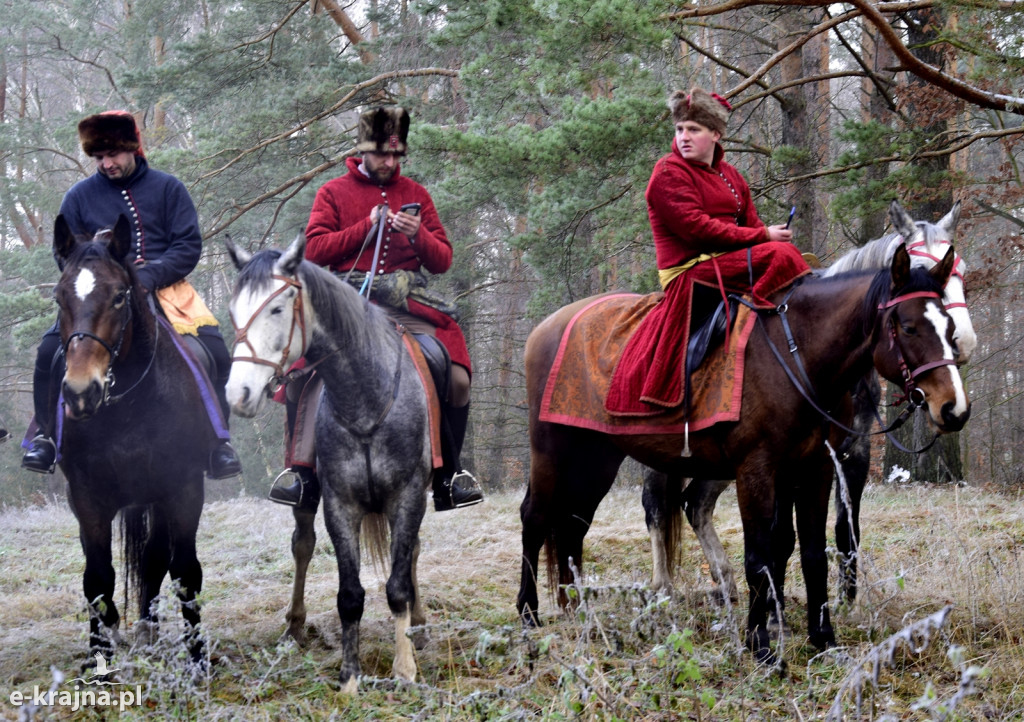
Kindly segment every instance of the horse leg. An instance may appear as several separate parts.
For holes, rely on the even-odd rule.
[[[722,597],[720,601],[724,603],[726,598],[733,602],[738,601],[738,591],[733,571],[723,546],[713,524],[713,515],[719,496],[731,485],[731,480],[701,480],[692,480],[682,494],[682,506],[687,518],[697,537],[709,566],[712,578],[718,585],[718,592]]]
[[[90,609],[90,633],[89,637],[90,653],[100,652],[109,658],[113,652],[110,635],[104,633],[103,629],[113,630],[115,639],[120,617],[114,599],[115,573],[112,561],[112,534],[111,527],[113,516],[112,512],[90,508],[88,514],[76,508],[80,529],[80,540],[85,558],[85,567],[83,575],[83,590]]]
[[[794,505],[793,491],[788,485],[776,484],[775,511],[773,526],[773,569],[772,576],[774,587],[774,599],[769,605],[769,632],[777,640],[793,636],[785,615],[785,582],[788,565],[796,546],[796,532],[793,521]],[[791,477],[802,481],[804,477],[797,473]]]
[[[304,592],[308,567],[315,549],[316,536],[315,531],[316,510],[306,512],[297,506],[292,508],[295,525],[291,539],[291,549],[295,566],[291,603],[286,614],[287,628],[285,634],[301,646],[305,645],[307,641],[305,627],[307,612],[304,602]]]
[[[359,657],[359,626],[364,610],[365,592],[360,582],[360,529],[364,514],[360,509],[345,509],[329,489],[331,481],[323,484],[325,495],[323,500],[326,526],[334,547],[339,575],[339,590],[337,596],[337,606],[341,623],[342,664],[339,673],[342,694],[351,695],[357,693],[360,670]]]
[[[857,596],[858,556],[860,533],[859,516],[862,496],[867,482],[870,464],[871,444],[870,437],[866,436],[875,421],[875,411],[880,400],[880,388],[877,376],[873,373],[860,382],[852,396],[853,422],[852,428],[861,435],[854,436],[850,448],[840,455],[840,469],[836,492],[836,511],[835,534],[839,560],[840,593],[852,602]]]
[[[571,461],[569,475],[563,477],[563,482],[568,481],[557,496],[555,507],[557,514],[553,521],[553,539],[558,571],[558,603],[563,610],[572,608],[574,604],[567,594],[567,588],[583,577],[583,540],[590,527],[599,504],[613,485],[624,454],[605,440],[599,441],[583,437],[575,447],[581,451]],[[570,567],[570,561],[575,569]]]
[[[140,586],[138,591],[140,621],[137,626],[136,639],[143,644],[152,644],[157,640],[158,620],[152,604],[159,592],[164,578],[168,572],[171,558],[171,543],[166,519],[153,507],[149,514],[149,528],[144,543],[138,573]],[[128,541],[129,546],[134,542]]]
[[[426,624],[426,616],[423,607],[420,593],[417,573],[419,556],[421,548],[418,534],[412,553],[412,562],[411,573],[414,597],[414,601],[411,613],[411,625],[418,626]]]
[[[833,471],[827,455],[816,455],[798,470],[802,488],[795,496],[796,520],[800,543],[801,561],[807,597],[808,633],[811,643],[820,650],[835,645],[836,641],[829,613],[827,586],[826,528]]]
[[[407,634],[416,598],[416,590],[414,576],[415,559],[419,543],[418,536],[425,509],[423,503],[422,484],[411,483],[408,488],[411,493],[405,493],[391,515],[391,571],[386,587],[388,604],[395,621],[395,654],[392,669],[393,677],[413,682],[416,676],[416,665],[412,641]]]
[[[522,545],[521,578],[517,601],[517,610],[525,626],[540,626],[537,580],[540,551],[549,537],[551,529],[550,515],[556,486],[559,479],[554,460],[546,454],[533,450],[531,454],[531,468],[529,484],[520,507],[520,515],[522,526]]]
[[[776,505],[775,494],[775,480],[764,454],[755,452],[748,456],[737,471],[737,493],[744,531],[744,557],[745,575],[749,591],[749,605],[746,643],[758,663],[774,664],[777,658],[770,648],[770,639],[767,625],[770,606],[776,603],[773,543]]]
[[[197,554],[196,539],[203,502],[202,484],[199,489],[186,500],[180,496],[173,509],[164,508],[163,513],[169,514],[168,523],[171,543],[170,576],[177,584],[180,607],[186,627],[186,636],[189,640],[189,652],[193,661],[201,661],[204,643],[197,633],[201,618],[197,597],[202,590],[203,574]]]
[[[862,495],[866,485],[870,461],[870,441],[868,437],[859,437],[841,458],[841,477],[837,480],[835,536],[839,559],[840,593],[852,602],[857,596],[858,556],[860,532],[859,517]]]
[[[678,499],[682,483],[681,479],[674,478],[670,480],[668,474],[648,468],[645,472],[643,485],[642,502],[645,512],[645,521],[651,542],[653,569],[651,588],[657,592],[672,593],[672,579],[675,563],[678,541],[680,506]]]

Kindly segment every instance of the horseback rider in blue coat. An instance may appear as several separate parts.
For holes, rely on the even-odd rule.
[[[196,209],[183,183],[172,175],[150,168],[142,149],[140,132],[133,116],[123,111],[110,111],[86,117],[77,126],[83,151],[96,162],[96,173],[74,184],[64,196],[60,209],[73,233],[92,237],[97,231],[111,228],[122,214],[132,222],[134,260],[139,281],[151,292],[155,293],[166,315],[180,333],[193,335],[201,345],[192,348],[209,356],[213,389],[220,404],[221,424],[225,429],[229,410],[224,390],[230,370],[231,359],[214,317],[186,279],[201,258],[202,241]],[[61,338],[56,323],[44,335],[37,352],[33,381],[35,420],[39,433],[27,443],[21,466],[40,473],[53,473],[57,452],[54,436],[54,405],[51,385],[62,367]],[[237,475],[242,467],[228,439],[221,439],[211,452],[207,476],[216,479]]]

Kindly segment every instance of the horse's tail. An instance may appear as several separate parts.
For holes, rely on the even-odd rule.
[[[125,569],[125,598],[124,607],[127,612],[130,591],[132,593],[139,609],[140,618],[145,616],[147,610],[142,610],[142,583],[143,553],[150,530],[150,506],[131,506],[122,509],[120,513],[120,529]]]
[[[666,497],[668,513],[665,518],[664,541],[666,566],[670,574],[674,574],[676,566],[681,554],[683,539],[683,517],[684,513],[682,499],[683,483],[668,483],[666,491]]]
[[[362,524],[361,537],[367,541],[366,546],[373,569],[383,576],[387,576],[390,565],[390,536],[387,518],[384,514],[375,513],[364,516]]]
[[[558,565],[558,558],[556,537],[553,525],[548,531],[543,546],[545,558],[548,588],[552,600],[557,599],[560,577]]]

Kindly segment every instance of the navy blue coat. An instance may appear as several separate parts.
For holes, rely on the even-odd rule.
[[[150,168],[144,156],[136,156],[136,170],[124,181],[112,180],[98,172],[74,184],[65,195],[60,209],[73,233],[91,236],[99,230],[113,227],[120,215],[126,215],[133,224],[133,250],[141,283],[150,290],[156,290],[173,284],[187,277],[198,263],[202,250],[202,241],[196,209],[184,184],[172,175]]]

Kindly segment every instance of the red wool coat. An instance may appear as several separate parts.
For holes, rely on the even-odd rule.
[[[664,296],[631,336],[613,373],[605,408],[612,414],[640,416],[655,415],[683,403],[685,355],[690,327],[693,284],[700,283],[718,288],[723,297],[729,292],[752,296],[757,305],[768,306],[767,297],[810,270],[796,247],[789,243],[770,242],[767,229],[757,215],[748,186],[738,171],[722,159],[723,150],[717,145],[712,165],[684,160],[673,141],[672,152],[659,160],[652,174],[646,195],[659,269],[670,269],[707,252],[725,254],[699,263],[667,283]],[[747,249],[753,250],[748,268]]]
[[[400,165],[388,182],[381,185],[359,172],[361,157],[349,157],[346,162],[349,172],[324,184],[316,194],[306,231],[307,244],[306,259],[342,273],[351,269],[367,273],[373,260],[374,246],[372,241],[357,255],[373,225],[369,217],[374,206],[385,202],[394,213],[407,203],[420,203],[421,228],[412,241],[399,231],[385,230],[376,273],[388,273],[397,270],[426,270],[434,274],[445,273],[452,263],[452,249],[431,197],[423,186],[402,175]],[[409,312],[437,326],[437,337],[445,345],[454,362],[470,369],[469,354],[462,331],[452,318],[437,310],[408,299]]]

